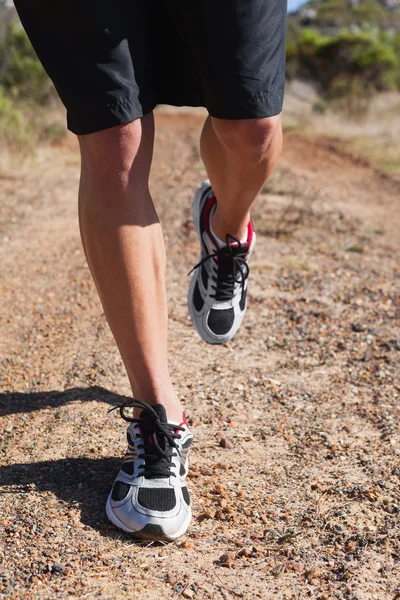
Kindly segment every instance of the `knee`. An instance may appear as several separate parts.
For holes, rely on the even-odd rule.
[[[275,153],[280,154],[282,144],[281,137],[281,116],[276,116],[257,119],[233,120],[225,120],[212,118],[212,122],[215,133],[221,142],[228,150],[253,162],[258,163],[262,161],[267,155],[273,144]]]
[[[133,171],[143,173],[149,168],[150,157],[152,150],[152,135],[148,127],[143,131],[143,120],[137,120],[127,124],[114,127],[88,135],[79,136],[79,140],[82,162],[82,172],[99,180],[105,180],[116,183],[125,187],[131,178]],[[151,135],[143,135],[145,133]]]

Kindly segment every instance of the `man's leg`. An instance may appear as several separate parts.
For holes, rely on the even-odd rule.
[[[79,219],[84,250],[109,324],[119,349],[129,377],[134,397],[144,400],[150,404],[160,403],[165,405],[169,419],[180,421],[182,417],[182,407],[174,391],[168,370],[167,351],[167,306],[165,284],[165,251],[161,227],[149,191],[148,182],[153,150],[154,123],[152,114],[134,122],[88,135],[79,136],[82,164],[79,198]]]
[[[246,311],[249,268],[248,261],[254,248],[256,238],[250,220],[250,210],[254,200],[271,173],[282,148],[282,133],[280,115],[261,119],[226,120],[207,117],[201,137],[201,155],[211,181],[202,182],[193,199],[193,218],[200,241],[200,258],[189,286],[188,305],[192,321],[201,338],[208,343],[217,344],[225,343],[232,339],[240,327]]]
[[[170,379],[167,358],[167,307],[165,283],[165,251],[161,228],[149,191],[148,182],[153,150],[154,128],[153,115],[133,122],[79,138],[82,157],[82,169],[79,204],[79,216],[84,248],[106,315],[128,373],[134,398],[120,407],[121,414],[127,421],[132,420],[124,408],[135,408],[139,420],[133,420],[127,430],[128,449],[107,500],[106,509],[108,517],[118,528],[144,539],[175,539],[187,531],[191,518],[189,494],[185,482],[188,466],[188,454],[192,437]]]
[[[201,154],[217,200],[216,208],[212,216],[212,230],[223,241],[228,233],[241,239],[245,237],[250,215],[251,206],[273,169],[282,149],[282,131],[280,115],[273,117],[232,121],[208,117],[204,126],[201,139]]]

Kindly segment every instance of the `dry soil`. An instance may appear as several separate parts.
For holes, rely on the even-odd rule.
[[[160,113],[157,119],[157,142],[151,186],[167,241],[171,372],[195,433],[189,484],[192,496],[193,523],[186,537],[172,544],[137,543],[111,526],[105,515],[105,501],[125,449],[125,425],[116,412],[107,413],[129,390],[123,367],[100,306],[80,245],[76,209],[79,161],[75,140],[39,150],[30,168],[17,169],[0,179],[1,353],[0,430],[2,434],[0,550],[2,598],[135,599],[336,599],[360,600],[400,598],[400,440],[399,429],[400,305],[399,301],[400,183],[351,153],[340,140],[287,132],[281,163],[258,200],[253,216],[259,240],[252,260],[248,315],[236,339],[222,348],[205,345],[192,328],[186,306],[188,272],[198,258],[198,248],[190,214],[191,196],[204,174],[197,149],[201,115]]]

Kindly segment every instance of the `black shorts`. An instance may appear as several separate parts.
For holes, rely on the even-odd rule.
[[[285,54],[286,0],[15,0],[15,5],[29,37],[41,61],[52,80],[67,110],[68,127],[77,134],[87,134],[140,118],[161,103],[179,106],[204,106],[212,117],[227,119],[259,118],[279,114],[282,107],[285,77]]]

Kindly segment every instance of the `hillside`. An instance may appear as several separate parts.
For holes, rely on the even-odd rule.
[[[400,0],[311,0],[295,13],[289,15],[287,35],[287,76],[289,80],[297,78],[313,82],[326,100],[334,100],[340,98],[348,98],[359,101],[353,102],[356,113],[361,113],[367,105],[366,101],[377,92],[396,90],[400,90]]]

